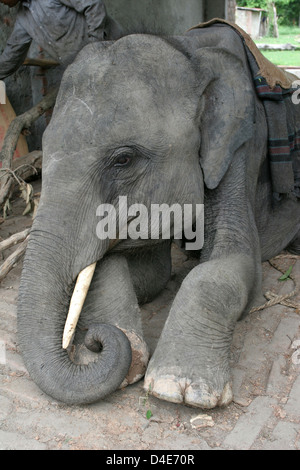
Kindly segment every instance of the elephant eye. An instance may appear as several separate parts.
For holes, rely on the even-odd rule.
[[[131,163],[133,155],[129,153],[123,153],[114,159],[114,166],[117,167],[124,167],[128,166]]]

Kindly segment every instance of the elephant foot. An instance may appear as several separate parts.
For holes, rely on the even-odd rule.
[[[174,336],[174,328],[164,330],[148,366],[144,384],[144,388],[151,394],[158,398],[175,403],[182,403],[189,406],[207,409],[228,405],[233,399],[229,361],[230,353],[230,345],[228,337],[221,336],[215,337],[215,341],[205,341],[204,335],[188,335],[189,342],[185,339],[184,334]]]
[[[197,376],[185,374],[183,370],[177,367],[169,368],[161,367],[163,368],[154,369],[146,375],[145,380],[144,387],[149,393],[158,398],[174,403],[183,403],[190,406],[205,409],[211,409],[220,406],[226,406],[232,401],[233,397],[231,383],[226,377],[223,381],[219,376],[218,384],[214,381]]]

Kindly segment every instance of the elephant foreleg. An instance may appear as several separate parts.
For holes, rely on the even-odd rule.
[[[185,279],[175,299],[157,347],[149,364],[145,380],[145,388],[157,397],[176,403],[183,403],[203,408],[212,408],[218,405],[226,405],[232,400],[231,381],[229,363],[230,348],[235,324],[247,306],[255,280],[256,273],[255,264],[252,258],[241,254],[235,254],[222,259],[215,259],[199,265],[193,269]]]

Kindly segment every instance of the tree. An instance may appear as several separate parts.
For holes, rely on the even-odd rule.
[[[277,38],[279,37],[278,25],[277,16],[277,10],[276,6],[275,1],[272,1],[268,2],[269,17],[273,19],[270,21],[271,25],[272,33],[273,31],[273,36]]]

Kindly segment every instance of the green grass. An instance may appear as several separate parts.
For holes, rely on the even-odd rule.
[[[298,27],[284,26],[279,26],[279,38],[277,38],[266,36],[255,40],[256,43],[282,44],[284,44],[289,43],[293,45],[300,46],[300,28]]]
[[[256,43],[281,44],[286,44],[288,43],[300,47],[300,27],[283,26],[279,26],[279,38],[270,37],[266,36],[262,38],[255,40]],[[277,65],[292,66],[300,66],[300,50],[296,51],[261,51],[270,61]]]
[[[276,65],[291,66],[299,66],[300,69],[300,51],[261,51],[266,58]]]

